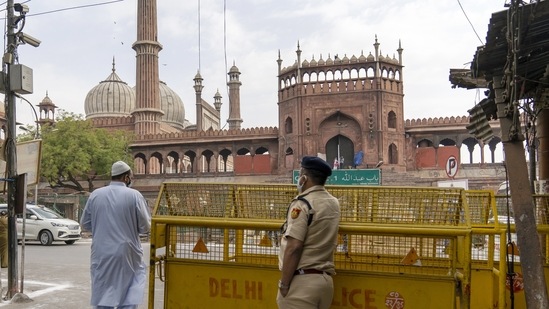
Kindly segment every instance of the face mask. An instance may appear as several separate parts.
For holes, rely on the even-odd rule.
[[[297,189],[298,193],[301,193],[302,192],[304,183],[300,184],[300,180],[304,177],[302,176],[298,179],[297,184]]]
[[[132,185],[132,181],[130,177],[128,177],[129,179],[129,181],[125,183],[127,187],[131,187]]]

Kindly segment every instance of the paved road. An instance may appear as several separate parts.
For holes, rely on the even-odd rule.
[[[20,276],[24,274],[23,294],[29,297],[33,301],[27,302],[4,301],[0,302],[0,308],[38,308],[42,309],[77,308],[92,308],[89,304],[90,294],[90,281],[89,268],[91,239],[84,239],[72,245],[67,245],[63,242],[56,242],[51,246],[42,246],[37,242],[27,243],[25,247],[25,258],[24,273],[20,271]],[[155,308],[162,308],[162,290],[158,289],[155,299]],[[3,288],[7,287],[7,269],[1,269],[0,274]],[[149,258],[149,243],[143,243],[145,260]],[[145,295],[145,301],[139,308],[147,308],[147,295]],[[19,246],[19,255],[23,252]],[[161,286],[158,282],[157,288]]]

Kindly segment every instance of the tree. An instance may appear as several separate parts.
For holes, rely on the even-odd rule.
[[[19,128],[24,132],[17,135],[16,138],[17,142],[23,142],[33,140],[37,138],[38,138],[38,136],[37,132],[38,128],[34,126],[30,125],[26,126],[20,126]]]
[[[92,192],[94,188],[94,180],[101,176],[109,176],[112,163],[118,160],[123,160],[131,164],[132,162],[129,146],[132,138],[131,134],[125,131],[108,131],[104,129],[94,128],[91,121],[83,119],[82,115],[66,112],[60,112],[57,121],[54,125],[46,125],[41,128],[41,136],[43,141],[41,167],[41,176],[45,178],[52,187],[63,187],[72,189],[76,191],[86,191]],[[81,182],[87,181],[88,186],[87,191],[83,188]]]

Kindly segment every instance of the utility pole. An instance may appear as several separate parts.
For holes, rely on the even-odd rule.
[[[517,84],[520,78],[517,67],[522,33],[520,28],[522,15],[519,8],[521,1],[512,0],[508,13],[507,28],[507,41],[509,45],[508,54],[509,65],[502,75],[493,77],[493,87],[495,91],[495,101],[497,108],[497,116],[500,121],[505,157],[508,163],[508,169],[514,171],[509,176],[509,186],[511,190],[511,197],[515,220],[518,244],[520,248],[520,261],[522,266],[526,304],[529,309],[542,309],[549,308],[549,302],[546,285],[543,264],[543,257],[538,234],[534,209],[535,205],[530,184],[523,143],[524,137],[521,131],[518,108],[521,97],[519,93],[520,89]],[[515,274],[507,274],[511,276]]]
[[[535,217],[534,206],[524,151],[523,138],[512,133],[518,126],[510,117],[502,116],[506,113],[508,104],[504,99],[504,90],[500,77],[494,77],[494,84],[495,96],[502,135],[502,140],[508,169],[513,171],[509,175],[509,186],[511,190],[511,198],[515,221],[518,244],[520,248],[520,262],[522,266],[524,281],[524,292],[528,308],[537,309],[549,308],[543,265],[543,259]]]
[[[17,164],[16,143],[16,114],[15,97],[13,93],[10,79],[12,67],[17,49],[17,43],[15,35],[15,27],[14,0],[7,0],[7,44],[6,53],[3,58],[3,66],[7,76],[5,84],[6,98],[6,113],[7,123],[6,142],[7,182],[8,204],[8,287],[7,296],[10,300],[18,291],[18,258],[17,249],[18,249],[15,213],[16,193]]]
[[[37,39],[22,32],[25,22],[25,16],[29,9],[27,5],[13,2],[15,0],[6,0],[7,22],[7,45],[2,60],[2,70],[3,90],[5,93],[6,129],[5,153],[7,169],[7,180],[8,214],[8,285],[7,298],[11,299],[19,292],[18,287],[18,246],[16,224],[16,209],[20,214],[22,206],[26,203],[26,179],[24,173],[21,178],[17,173],[16,130],[16,115],[15,94],[28,94],[33,92],[32,77],[32,70],[18,63],[17,48],[19,44],[28,44],[37,48],[41,42]],[[18,30],[18,25],[21,21],[21,26]],[[17,17],[14,12],[20,13]]]

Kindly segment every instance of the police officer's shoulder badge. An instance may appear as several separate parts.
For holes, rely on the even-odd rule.
[[[294,207],[293,209],[292,207],[291,214],[291,218],[294,219],[298,218],[300,213],[302,210],[296,207]]]

